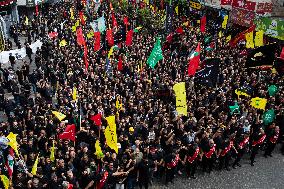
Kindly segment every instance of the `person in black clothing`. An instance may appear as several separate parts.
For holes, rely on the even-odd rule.
[[[230,171],[229,164],[229,162],[231,158],[231,150],[235,150],[236,154],[237,152],[234,146],[233,145],[233,136],[229,137],[231,138],[227,138],[223,141],[221,149],[219,152],[219,161],[220,159],[219,166],[219,170],[223,170],[222,169],[224,165],[226,169],[228,171]]]
[[[174,183],[173,182],[174,177],[175,169],[179,160],[177,157],[177,154],[175,150],[173,152],[165,156],[164,162],[165,160],[166,174],[166,185],[170,182]]]
[[[29,44],[27,44],[26,47],[26,53],[29,59],[30,59],[30,64],[32,61],[32,57],[31,57],[33,52],[32,51],[32,50]]]
[[[232,166],[235,170],[236,166],[242,167],[241,166],[239,163],[245,152],[249,141],[249,133],[244,133],[237,137],[236,136],[235,147],[236,148],[238,153],[237,152],[237,156]]]
[[[144,154],[142,161],[139,163],[138,168],[138,173],[137,173],[139,188],[142,189],[144,185],[145,189],[148,189],[150,180],[150,167],[147,156],[145,155]]]
[[[13,53],[10,53],[9,56],[9,60],[11,64],[11,66],[14,70],[15,62],[16,64],[15,58],[16,57],[11,54]]]
[[[184,159],[184,164],[186,164],[186,168],[187,176],[193,179],[196,179],[195,174],[197,166],[198,159],[199,157],[200,149],[197,143],[192,142],[188,145],[188,149],[187,154]]]
[[[255,161],[255,157],[258,152],[259,149],[263,143],[266,137],[266,136],[263,129],[261,128],[257,129],[259,130],[254,129],[256,130],[252,135],[252,144],[250,160],[251,160],[251,166],[254,166]]]
[[[279,136],[279,127],[274,125],[273,123],[272,128],[270,132],[267,137],[267,147],[266,147],[264,156],[266,157],[268,156],[272,157],[272,156],[271,152],[272,153],[277,143]]]

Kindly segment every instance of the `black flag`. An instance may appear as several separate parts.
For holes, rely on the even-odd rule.
[[[201,85],[205,85],[213,87],[215,86],[218,80],[219,68],[220,59],[218,58],[212,58],[210,59],[204,60],[205,64],[205,67],[197,72],[196,71],[195,78],[195,82],[201,84]]]
[[[259,47],[252,50],[248,52],[248,54],[246,62],[246,67],[250,67],[251,68],[260,66],[273,65],[273,63],[275,59],[275,52],[277,48],[277,44],[275,43],[273,44],[271,44]]]
[[[166,9],[166,16],[165,25],[166,31],[167,33],[171,33],[172,29],[173,17],[173,7],[170,1],[170,4],[167,4]]]

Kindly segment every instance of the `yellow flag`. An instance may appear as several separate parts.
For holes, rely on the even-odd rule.
[[[246,48],[254,48],[254,47],[253,32],[253,31],[245,34],[246,42]]]
[[[230,35],[226,37],[226,42],[228,43],[231,39],[231,35]]]
[[[31,170],[32,175],[36,175],[37,171],[38,162],[39,158],[39,153],[32,168],[32,172]]]
[[[66,46],[67,44],[66,40],[64,39],[60,41],[59,46],[62,47]]]
[[[187,116],[187,108],[186,97],[185,82],[181,82],[176,84],[173,86],[174,93],[175,91],[176,99],[176,110],[178,113],[178,115],[183,115]]]
[[[5,189],[9,189],[9,186],[10,182],[8,178],[4,175],[0,175],[1,179],[1,180],[3,183]]]
[[[50,159],[53,163],[55,159],[55,144],[53,140],[53,147],[52,145],[51,149],[50,153],[51,151],[50,155]]]
[[[222,38],[223,36],[223,32],[221,31],[219,31],[219,38]]]
[[[149,0],[144,0],[144,3],[147,5],[149,5]]]
[[[179,14],[178,10],[178,6],[176,6],[175,9],[176,14],[178,15]]]
[[[118,97],[116,100],[116,109],[119,111],[122,107],[122,103],[120,103]]]
[[[236,95],[237,93],[238,97],[240,96],[244,96],[248,97],[251,96],[244,91],[237,89],[236,88],[235,93]]]
[[[114,48],[118,47],[115,45],[116,46],[112,46],[108,53],[108,57],[109,59],[111,55],[113,55]]]
[[[100,159],[104,157],[104,155],[101,149],[100,144],[98,139],[95,144],[95,148],[96,150],[95,155]]]
[[[226,29],[227,24],[228,20],[228,15],[224,16],[224,19],[222,23],[222,28],[225,29]]]
[[[9,139],[8,146],[9,144],[14,151],[15,151],[18,156],[19,156],[18,149],[18,144],[16,140],[17,134],[15,134],[12,132],[10,132],[6,138]]]
[[[70,8],[70,19],[73,20],[74,20],[74,15],[73,8]]]
[[[93,38],[94,34],[94,32],[93,31],[89,31],[91,32],[87,33],[87,38],[89,39]]]
[[[72,96],[73,100],[77,100],[77,91],[76,87],[73,87],[73,92]]]
[[[252,98],[251,101],[251,103],[250,103],[252,107],[259,109],[265,110],[266,105],[267,101],[267,99],[263,98],[255,97],[257,98]]]
[[[263,43],[263,39],[264,31],[262,30],[258,31],[257,30],[255,37],[255,46],[257,47],[265,45]]]
[[[188,26],[189,24],[189,22],[187,21],[182,24],[184,26]]]
[[[29,20],[27,16],[25,18],[25,25],[28,25],[29,24]]]
[[[71,27],[72,31],[72,32],[76,32],[76,26],[75,25]]]
[[[150,9],[154,12],[155,10],[154,6],[150,5]]]
[[[77,27],[80,25],[80,21],[78,20],[77,20],[74,26]]]
[[[200,22],[200,20],[197,20],[198,25]]]
[[[52,111],[53,114],[57,117],[59,121],[61,121],[67,116],[57,111]]]
[[[107,145],[112,149],[115,150],[116,153],[118,153],[117,139],[116,128],[115,120],[115,116],[108,116],[110,117],[106,117],[106,118],[108,125],[105,130],[105,136]]]
[[[278,71],[274,68],[271,69],[272,74],[276,74],[277,72]]]

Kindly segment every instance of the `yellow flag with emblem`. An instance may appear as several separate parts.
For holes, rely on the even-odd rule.
[[[187,108],[186,97],[185,82],[181,82],[176,84],[173,86],[174,93],[175,91],[176,99],[176,110],[178,114],[178,115],[182,115],[187,116]]]
[[[59,121],[61,121],[67,116],[57,111],[52,111],[52,112]]]
[[[257,98],[252,98],[251,101],[251,103],[250,103],[252,107],[259,109],[265,110],[266,105],[267,101],[267,99],[263,98],[255,97]]]
[[[8,178],[4,175],[0,175],[1,179],[2,182],[5,189],[9,189],[10,182]]]
[[[110,117],[106,117],[106,118],[108,125],[105,130],[105,136],[107,145],[117,153],[118,153],[117,138],[116,129],[115,116],[108,116]]]
[[[36,175],[37,171],[39,158],[39,154],[38,154],[34,164],[32,168],[32,172],[31,170],[32,175]]]
[[[254,48],[254,47],[253,32],[253,31],[245,34],[246,42],[246,48]]]
[[[10,145],[13,150],[15,151],[18,156],[19,156],[18,148],[18,144],[16,139],[17,135],[17,134],[12,133],[14,132],[10,132],[6,138],[9,140],[8,145]]]

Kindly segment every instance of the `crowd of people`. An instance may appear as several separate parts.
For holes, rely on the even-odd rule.
[[[130,26],[125,27],[123,19],[126,15],[117,8],[115,15],[119,25],[114,31],[115,43],[119,48],[107,59],[110,48],[102,35],[100,51],[94,51],[94,40],[85,37],[88,53],[88,67],[86,68],[84,57],[84,47],[77,44],[76,33],[71,30],[77,18],[71,19],[69,9],[73,7],[74,15],[78,15],[75,6],[68,3],[59,3],[49,6],[48,10],[31,19],[27,29],[29,37],[25,44],[27,48],[34,39],[40,39],[44,44],[27,60],[16,60],[13,67],[1,68],[0,93],[0,107],[7,117],[7,121],[1,121],[0,136],[5,137],[11,132],[17,135],[17,139],[19,155],[14,154],[13,174],[10,178],[10,188],[16,189],[25,188],[41,188],[60,189],[65,188],[132,189],[137,187],[144,188],[154,187],[158,182],[167,184],[174,181],[174,178],[184,174],[192,179],[197,177],[196,170],[210,173],[213,171],[241,167],[243,154],[249,154],[251,166],[257,166],[255,155],[263,150],[264,157],[271,156],[276,144],[282,140],[284,127],[283,93],[283,76],[268,70],[249,69],[245,67],[246,56],[243,52],[245,48],[242,43],[231,49],[225,38],[219,38],[217,33],[201,33],[195,20],[187,20],[189,25],[183,25],[184,20],[175,16],[173,29],[183,26],[183,32],[174,34],[171,42],[163,41],[163,58],[153,70],[146,63],[159,33],[153,29],[149,32],[143,32],[146,28],[134,33],[132,44],[126,47],[124,35],[127,29],[133,29],[139,25],[139,21],[135,21],[135,27],[129,19]],[[216,86],[201,85],[195,82],[193,77],[188,77],[187,70],[190,55],[196,48],[199,41],[201,45],[201,59],[212,58],[220,58],[220,69]],[[267,99],[266,109],[274,109],[276,117],[272,123],[263,124],[263,111],[250,106],[250,97],[236,95],[235,90],[243,86],[250,87],[252,97],[261,97]],[[177,115],[173,85],[185,81],[188,115]],[[115,116],[118,150],[118,154],[107,145],[104,132],[108,122],[103,118]],[[1,143],[1,162],[0,169],[1,175],[8,175],[7,156],[12,154],[11,147]],[[97,19],[104,14],[108,24],[112,26],[109,3],[103,2],[97,12],[93,12],[93,20]],[[76,124],[75,141],[59,139],[59,134],[65,131],[66,125]],[[92,30],[88,16],[85,24],[79,24],[85,36]],[[216,47],[207,52],[204,39],[210,35]],[[275,96],[269,96],[267,89],[272,83],[280,88]],[[97,126],[91,119],[92,115],[102,114],[102,126]],[[229,109],[237,101],[240,107],[240,112],[231,114]],[[103,156],[96,156],[95,142],[99,140]],[[51,111],[58,111],[67,116],[64,120],[59,120]],[[31,173],[37,157],[39,157],[36,174]],[[51,157],[51,147],[55,147],[55,161]],[[57,36],[53,38],[47,37],[50,32],[58,32]],[[124,67],[118,71],[117,65],[120,58]],[[77,88],[77,100],[73,99],[73,88]],[[117,99],[123,105],[118,110],[116,105]],[[62,39],[67,41],[67,46],[60,46]],[[24,62],[21,68],[17,65],[20,61]]]

